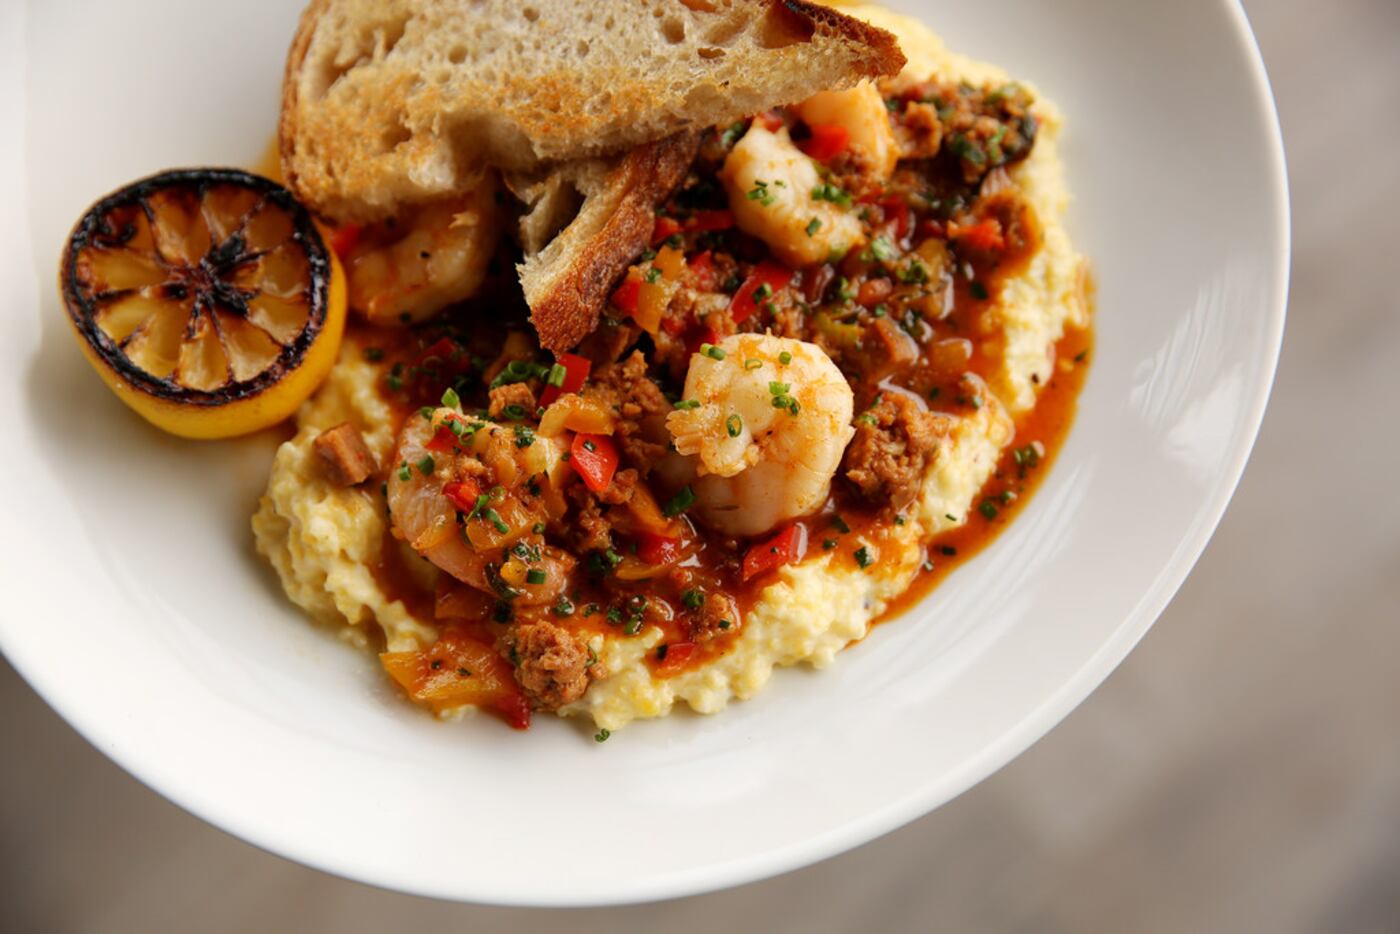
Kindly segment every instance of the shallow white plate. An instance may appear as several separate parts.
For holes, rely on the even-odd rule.
[[[1092,0],[895,4],[922,13],[957,49],[1001,63],[1057,99],[1070,120],[1064,155],[1076,195],[1070,227],[1099,274],[1098,349],[1075,429],[1047,484],[1012,528],[915,611],[850,650],[827,672],[780,671],[763,696],[711,719],[685,715],[633,726],[599,746],[579,726],[543,718],[524,736],[487,719],[443,726],[398,699],[372,661],[306,625],[252,553],[248,522],[276,440],[183,444],[144,426],[89,373],[65,327],[52,282],[67,228],[95,196],[170,164],[252,164],[271,138],[283,55],[298,11],[286,0],[207,4],[46,2],[0,12],[0,198],[9,216],[0,229],[0,409],[3,577],[0,642],[13,664],[87,739],[154,788],[212,823],[280,854],[359,880],[429,895],[502,903],[583,904],[660,898],[731,885],[797,867],[873,838],[945,802],[1026,749],[1098,685],[1151,625],[1200,554],[1239,479],[1266,404],[1284,320],[1289,223],[1281,146],[1267,81],[1242,11],[1225,0],[1167,4]]]

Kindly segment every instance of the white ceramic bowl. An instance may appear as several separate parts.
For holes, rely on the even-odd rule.
[[[89,741],[158,791],[214,824],[282,855],[365,882],[441,897],[514,904],[598,904],[674,896],[740,883],[815,861],[889,831],[953,797],[1028,747],[1098,685],[1151,625],[1202,551],[1240,476],[1265,407],[1283,327],[1288,253],[1286,186],[1279,132],[1264,71],[1242,11],[1233,2],[1141,3],[1100,0],[895,3],[931,21],[956,48],[1035,80],[1068,116],[1064,154],[1076,200],[1070,221],[1078,246],[1094,259],[1099,283],[1096,359],[1068,445],[1030,508],[998,541],[905,618],[881,628],[827,671],[780,671],[762,696],[712,718],[685,715],[635,725],[599,746],[576,726],[544,718],[524,737],[487,720],[443,726],[398,699],[374,663],[305,623],[252,553],[248,522],[276,440],[191,445],[158,434],[125,410],[85,366],[68,334],[53,287],[58,253],[69,226],[98,194],[166,165],[253,163],[271,139],[283,55],[298,11],[285,0],[207,4],[146,0],[123,3],[45,2],[0,13],[0,190],[10,218],[0,229],[0,409],[3,576],[0,641],[13,664]]]

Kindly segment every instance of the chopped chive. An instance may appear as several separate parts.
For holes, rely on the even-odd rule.
[[[866,546],[862,546],[853,553],[858,566],[862,569],[869,567],[873,563],[873,559]]]
[[[737,437],[741,434],[743,425],[742,418],[736,413],[730,415],[726,421],[726,428],[728,436],[732,438]]]
[[[432,473],[435,468],[435,459],[430,455],[426,455],[415,464],[420,473],[426,476]]]
[[[744,363],[744,368],[747,370],[755,370],[762,367],[762,360],[755,358],[747,358]]]
[[[846,534],[851,532],[851,528],[847,522],[838,514],[833,514],[828,523],[842,534]]]
[[[887,237],[882,236],[878,236],[871,242],[871,251],[875,258],[883,262],[889,262],[895,259],[898,255],[898,251],[894,245]]]
[[[792,360],[792,356],[790,352],[784,351],[779,354],[779,360],[780,364],[785,365],[789,364]]]
[[[655,267],[651,267],[647,272],[644,277],[646,283],[653,284],[659,280],[661,276],[661,270]]]
[[[789,384],[784,383],[777,381],[769,381],[769,392],[774,395],[780,395],[787,394],[791,388]]]
[[[769,298],[773,293],[773,289],[770,283],[764,282],[759,285],[753,293],[753,298],[756,302]]]
[[[974,298],[980,301],[986,301],[989,297],[989,292],[982,282],[975,280],[969,285],[969,292]]]
[[[377,362],[383,360],[385,353],[383,349],[378,347],[366,347],[363,352],[364,359],[370,362]]]
[[[490,523],[500,534],[509,534],[510,528],[493,508],[487,508],[481,510],[481,517]]]
[[[453,388],[449,387],[443,393],[441,397],[441,402],[442,406],[450,408],[458,408],[460,405],[460,398],[457,392]]]
[[[600,730],[596,733],[594,738],[596,742],[600,743],[605,742],[611,735],[611,731],[605,728]]]
[[[695,501],[696,497],[690,486],[684,487],[664,505],[663,512],[668,518],[673,518],[688,509]]]
[[[834,539],[825,539],[822,543],[822,547],[828,551],[837,547],[838,541]]]
[[[700,590],[692,589],[688,589],[681,594],[681,600],[686,607],[693,610],[698,609],[704,604],[704,597]]]
[[[411,476],[410,470],[406,462],[402,462],[398,471],[398,479],[401,481],[407,482]]]
[[[989,500],[984,500],[978,507],[980,513],[988,520],[994,520],[998,515],[998,509],[996,505]]]
[[[698,408],[701,403],[697,400],[690,400],[682,399],[674,403],[674,408],[678,410],[692,410]]]
[[[540,569],[531,569],[527,572],[526,579],[527,583],[534,585],[544,584],[547,580],[547,576],[546,572]]]
[[[700,352],[704,355],[718,361],[726,358],[727,354],[723,349],[708,343],[702,343],[700,347]]]
[[[556,363],[551,366],[548,376],[546,378],[547,384],[558,388],[563,386],[567,373],[566,368],[560,364]]]
[[[808,237],[812,236],[821,228],[821,221],[819,218],[813,217],[805,227],[805,232]]]

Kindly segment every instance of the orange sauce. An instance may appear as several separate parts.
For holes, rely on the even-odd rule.
[[[1068,331],[1057,345],[1050,381],[1041,389],[1035,406],[1017,419],[1014,441],[1002,452],[995,472],[976,499],[965,524],[934,537],[927,547],[927,561],[912,585],[889,605],[876,623],[888,621],[914,606],[955,569],[990,545],[1024,509],[1049,472],[1075,417],[1079,394],[1087,376],[1092,350],[1092,330],[1087,328]],[[1017,455],[1038,443],[1040,447],[1033,468],[1018,462]],[[978,508],[985,502],[990,502],[996,514],[991,519]],[[999,495],[1007,491],[1015,496],[1009,500]]]

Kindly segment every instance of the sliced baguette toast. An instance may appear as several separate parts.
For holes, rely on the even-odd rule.
[[[820,90],[849,87],[862,78],[895,73],[905,62],[893,35],[807,0],[380,0],[311,0],[292,43],[285,72],[279,139],[284,177],[299,198],[333,221],[364,222],[391,216],[400,205],[459,194],[472,188],[484,166],[531,171],[546,163],[615,154],[698,127],[727,123],[761,110],[798,101]]]
[[[558,354],[575,346],[595,328],[612,285],[648,243],[653,229],[655,208],[685,176],[698,148],[700,134],[690,131],[635,148],[619,159],[581,160],[561,165],[535,186],[522,192],[531,210],[521,218],[521,237],[526,259],[517,267],[525,297],[542,346]],[[576,215],[569,216],[572,205],[579,204]]]

